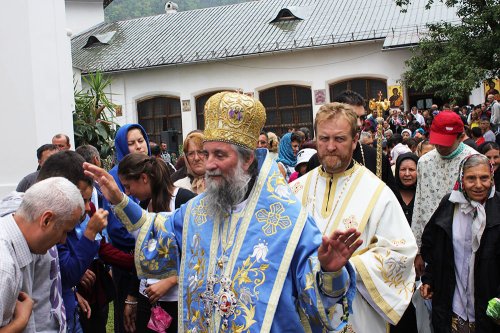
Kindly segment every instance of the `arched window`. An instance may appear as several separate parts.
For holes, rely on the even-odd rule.
[[[139,123],[144,127],[149,137],[150,141],[153,141],[159,144],[161,140],[161,131],[174,130],[182,134],[181,106],[179,98],[171,97],[159,96],[140,101],[137,105]]]
[[[264,130],[273,132],[279,136],[287,133],[289,128],[294,128],[298,130],[301,126],[309,128],[312,134],[313,124],[313,118],[312,95],[310,87],[297,86],[293,85],[283,85],[274,87],[264,90],[259,93],[259,99],[266,108],[267,118]]]
[[[345,90],[350,90],[354,91],[358,93],[365,98],[366,101],[373,98],[377,98],[378,91],[381,91],[384,99],[388,98],[387,93],[387,85],[386,80],[369,78],[354,78],[348,80],[334,83],[330,85],[330,100],[333,101],[334,97],[340,93]]]
[[[202,130],[204,130],[204,107],[208,99],[213,95],[222,91],[211,91],[213,92],[206,93],[202,95],[197,96],[196,99],[196,113],[197,125],[197,129]]]

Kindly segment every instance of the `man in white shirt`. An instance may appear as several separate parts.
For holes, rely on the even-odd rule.
[[[414,116],[415,118],[421,126],[424,126],[425,124],[425,120],[423,116],[419,113],[417,107],[415,107],[415,106],[411,108],[411,112]]]

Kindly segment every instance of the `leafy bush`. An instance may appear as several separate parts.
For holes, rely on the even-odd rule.
[[[99,150],[101,159],[105,168],[108,169],[112,166],[114,151],[114,138],[119,125],[114,122],[116,105],[111,102],[105,89],[110,86],[111,80],[99,72],[82,77],[83,80],[87,87],[80,91],[75,91],[75,110],[73,113],[73,122],[76,147],[86,144],[92,145]]]

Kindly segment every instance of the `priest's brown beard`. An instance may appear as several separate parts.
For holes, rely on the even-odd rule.
[[[251,177],[249,174],[244,171],[239,161],[232,175],[224,175],[220,170],[212,171],[206,171],[205,177],[206,181],[205,198],[205,204],[207,211],[208,218],[213,218],[215,222],[221,222],[231,211],[232,207],[242,202],[245,197]],[[216,181],[209,176],[221,176],[220,181]]]

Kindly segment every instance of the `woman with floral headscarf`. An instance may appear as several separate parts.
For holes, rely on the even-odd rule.
[[[421,254],[427,264],[422,280],[421,294],[423,298],[432,300],[432,323],[435,333],[448,332],[472,332],[491,333],[499,331],[499,327],[485,314],[489,299],[500,296],[500,193],[496,192],[493,180],[493,169],[487,157],[480,154],[473,154],[465,158],[461,163],[457,182],[452,192],[444,197],[426,227],[422,236]]]

